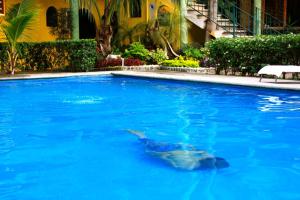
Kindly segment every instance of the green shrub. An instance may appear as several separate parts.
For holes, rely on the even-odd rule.
[[[183,56],[184,56],[188,59],[202,60],[206,57],[207,53],[204,48],[200,49],[202,48],[197,48],[190,46],[186,46],[182,49],[182,52]]]
[[[187,67],[198,68],[199,66],[199,61],[191,60],[184,60],[181,56],[177,58],[172,60],[166,60],[161,63],[162,66],[179,67]]]
[[[69,70],[72,71],[90,71],[94,69],[96,61],[97,56],[96,47],[96,41],[94,40],[80,40],[82,41],[77,41],[71,42],[71,43],[70,47],[74,49],[70,52],[71,65],[69,65]]]
[[[133,58],[140,59],[140,60],[148,62],[151,59],[149,50],[146,49],[144,45],[139,42],[135,42],[131,44],[130,45],[125,51],[123,55],[123,57],[128,58]]]
[[[70,71],[74,72],[83,71],[90,71],[94,68],[96,61],[97,54],[96,49],[96,40],[87,40],[71,41],[67,41],[55,41],[51,42],[31,43],[20,43],[20,57],[18,63],[18,65],[21,70],[40,71],[45,71],[49,70],[56,71]],[[0,66],[4,67],[7,62],[7,58],[5,50],[5,44],[0,44]]]
[[[156,49],[155,51],[151,51],[150,54],[151,59],[151,63],[156,64],[160,64],[164,61],[168,59],[167,53],[162,49]]]
[[[206,46],[209,50],[210,56],[210,61],[216,68],[217,73],[223,70],[227,73],[230,69],[233,73],[237,72],[241,72],[243,74],[248,74],[252,75],[256,73],[266,64],[280,64],[284,65],[291,64],[300,64],[300,52],[299,54],[300,46],[300,35],[288,34],[290,35],[272,36],[262,36],[250,38],[223,38],[215,40],[209,42]]]

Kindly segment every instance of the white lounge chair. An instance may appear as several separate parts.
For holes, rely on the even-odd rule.
[[[260,83],[264,75],[272,75],[276,77],[275,82],[277,82],[277,79],[284,73],[300,73],[300,66],[290,65],[268,65],[264,67],[258,72],[258,75],[260,75]]]

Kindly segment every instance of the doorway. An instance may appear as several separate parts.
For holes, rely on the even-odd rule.
[[[96,36],[96,24],[95,20],[93,16],[90,12],[89,10],[85,9],[80,9],[79,12],[79,17],[80,35],[80,39],[94,39]]]
[[[294,27],[300,27],[300,14],[299,10],[300,6],[300,1],[298,0],[288,0],[287,3],[287,24]]]

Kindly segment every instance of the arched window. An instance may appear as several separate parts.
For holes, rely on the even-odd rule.
[[[56,8],[52,6],[48,8],[46,14],[46,23],[48,27],[56,27],[58,23],[58,13]]]
[[[0,16],[5,14],[5,7],[4,2],[5,4],[4,0],[0,0]]]

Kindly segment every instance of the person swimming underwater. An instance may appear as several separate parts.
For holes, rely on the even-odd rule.
[[[138,131],[132,130],[127,131],[132,134],[137,136],[140,142],[144,145],[146,153],[157,158],[178,169],[187,170],[197,170],[214,169],[218,169],[225,168],[229,167],[229,163],[225,159],[220,157],[216,157],[210,154],[205,151],[196,149],[194,146],[187,144],[158,142],[154,140],[147,138],[144,133]]]

